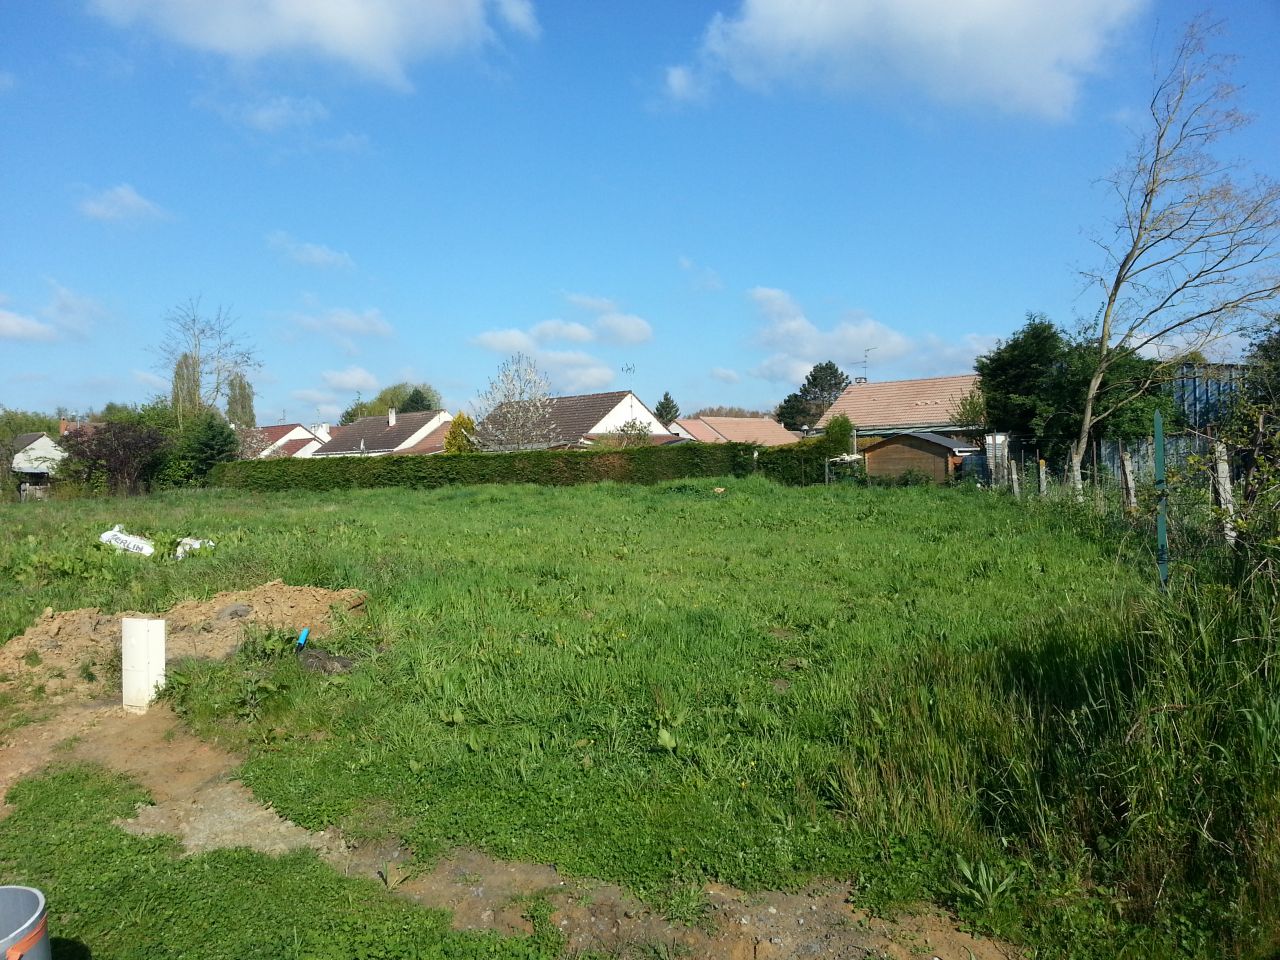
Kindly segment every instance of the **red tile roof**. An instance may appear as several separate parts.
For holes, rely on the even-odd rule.
[[[957,423],[957,407],[976,385],[976,373],[951,376],[850,385],[819,420],[817,426],[822,429],[834,416],[842,414],[848,417],[859,430],[926,428],[942,428],[970,425]]]
[[[289,433],[299,428],[306,429],[302,424],[296,423],[290,424],[276,424],[258,428],[261,433],[268,442],[269,445],[277,442]]]
[[[797,438],[777,421],[767,418],[725,417],[703,417],[702,421],[727,441],[756,444],[763,446],[775,446],[795,443]]]
[[[693,437],[696,441],[711,443],[724,442],[724,438],[708,425],[700,418],[676,419],[675,424]]]
[[[272,458],[279,457],[283,458],[295,456],[299,451],[309,444],[314,442],[318,442],[317,438],[310,437],[287,441],[272,450],[268,457]]]

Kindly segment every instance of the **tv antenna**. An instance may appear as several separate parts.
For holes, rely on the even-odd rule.
[[[859,379],[860,383],[865,383],[869,382],[868,378],[869,362],[869,353],[876,349],[876,347],[864,348],[864,357],[862,363],[863,370],[862,375]]]
[[[621,368],[621,372],[626,375],[634,375],[636,369],[634,363],[626,363]]]

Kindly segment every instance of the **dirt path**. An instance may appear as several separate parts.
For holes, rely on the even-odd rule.
[[[334,830],[313,833],[280,817],[231,777],[239,759],[218,745],[194,738],[166,706],[156,705],[143,716],[127,715],[114,700],[78,701],[65,697],[45,720],[16,729],[0,747],[0,798],[14,782],[60,760],[86,760],[126,774],[147,789],[155,801],[119,826],[135,834],[173,834],[192,853],[227,847],[248,847],[270,855],[308,847],[343,874],[381,879],[395,894],[452,913],[454,928],[515,934],[532,932],[523,915],[529,896],[544,896],[553,906],[552,920],[565,935],[569,956],[592,949],[627,956],[677,955],[748,960],[891,957],[901,960],[1003,960],[1016,955],[1004,946],[965,935],[946,917],[931,912],[890,922],[872,919],[850,905],[851,890],[844,884],[820,884],[799,893],[748,893],[714,883],[706,888],[707,912],[698,926],[669,922],[618,886],[562,876],[553,866],[497,860],[475,849],[458,849],[423,872],[417,872],[408,855],[392,840],[354,843]],[[229,603],[224,597],[202,609],[202,615],[216,617]],[[69,622],[97,622],[96,611]],[[49,649],[29,644],[10,664],[34,649]],[[43,636],[56,640],[63,632],[45,629]]]

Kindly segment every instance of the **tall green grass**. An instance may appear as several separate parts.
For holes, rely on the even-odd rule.
[[[317,677],[261,644],[228,664],[189,665],[171,682],[171,696],[198,729],[240,741],[250,751],[243,778],[282,813],[309,826],[360,829],[372,804],[408,824],[401,837],[423,858],[461,842],[624,883],[672,911],[688,914],[690,889],[711,878],[752,888],[795,885],[822,875],[855,880],[860,902],[881,906],[925,897],[952,907],[976,925],[1037,946],[1042,956],[1266,956],[1276,948],[1278,709],[1274,591],[1255,581],[1236,587],[1183,568],[1172,595],[1153,592],[1146,543],[1119,519],[964,490],[789,489],[750,480],[665,483],[656,487],[484,488],[233,497],[221,492],[6,512],[22,536],[0,548],[0,566],[36,569],[30,593],[0,600],[0,624],[17,625],[45,604],[162,607],[179,597],[272,579],[370,590],[369,614],[330,641],[360,663],[350,676]],[[79,544],[107,519],[142,530],[213,537],[219,548],[181,563],[98,556]],[[89,568],[64,572],[61,558],[85,556]]]

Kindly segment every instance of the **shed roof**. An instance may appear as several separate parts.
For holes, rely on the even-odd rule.
[[[976,373],[950,376],[870,383],[856,383],[849,386],[818,421],[817,427],[824,428],[834,416],[844,414],[861,431],[871,430],[962,426],[957,421],[959,403],[973,390],[977,380]]]
[[[863,449],[870,450],[905,437],[911,437],[945,448],[954,454],[977,451],[982,448],[968,441],[959,440],[937,433],[925,431],[914,431],[892,434]]]
[[[22,451],[41,438],[48,435],[43,432],[34,432],[16,435],[14,442],[14,454]]]

